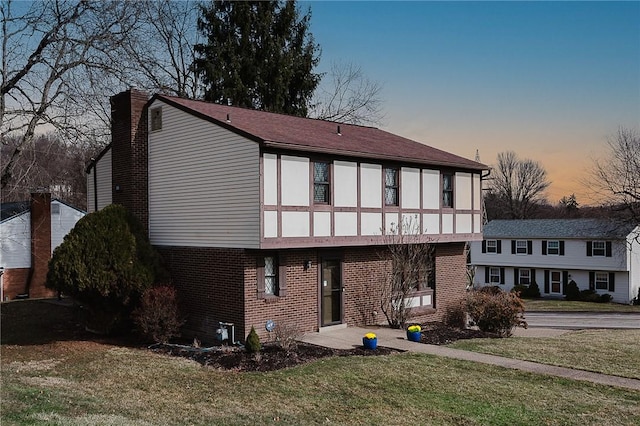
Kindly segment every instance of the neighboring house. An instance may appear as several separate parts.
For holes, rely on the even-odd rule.
[[[379,298],[373,289],[390,265],[384,234],[411,218],[418,224],[416,240],[435,243],[435,285],[421,284],[409,300],[416,319],[440,319],[448,305],[463,297],[466,283],[465,242],[481,239],[481,175],[485,165],[374,128],[302,118],[159,95],[148,100],[146,94],[131,90],[112,97],[112,143],[88,167],[88,205],[91,212],[112,202],[125,205],[148,229],[150,239],[168,264],[188,321],[185,330],[211,337],[221,321],[235,324],[238,336],[245,336],[252,325],[264,339],[267,323],[294,325],[301,331],[318,331],[334,325],[359,325],[383,322]]]
[[[640,285],[640,226],[599,219],[545,219],[541,220],[494,220],[484,226],[484,240],[471,243],[471,264],[476,267],[475,285],[497,285],[508,291],[515,285],[537,283],[543,297],[562,297],[566,292],[566,285],[573,280],[580,290],[593,289],[599,294],[610,293],[614,302],[628,303],[637,296]]]
[[[86,213],[56,199],[52,200],[50,193],[33,193],[29,202],[2,203],[1,207],[0,238],[0,265],[2,273],[0,289],[2,301],[9,300],[19,297],[52,297],[56,293],[45,287],[48,264],[54,249],[61,244],[65,236]]]

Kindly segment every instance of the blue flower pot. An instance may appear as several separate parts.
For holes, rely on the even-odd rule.
[[[410,341],[416,342],[420,342],[421,340],[421,332],[419,331],[415,332],[409,331],[407,329],[407,339]]]
[[[371,350],[375,350],[377,347],[377,338],[369,339],[363,337],[363,347],[366,349]]]

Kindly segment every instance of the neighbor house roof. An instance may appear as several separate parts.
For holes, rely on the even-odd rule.
[[[156,99],[203,119],[214,123],[262,144],[266,147],[308,152],[324,153],[328,154],[435,165],[478,170],[489,169],[486,165],[420,143],[376,128],[280,114],[229,106],[162,95],[155,95],[150,102]]]
[[[485,225],[483,229],[484,239],[499,238],[533,238],[594,239],[614,239],[623,238],[630,234],[637,225],[605,219],[531,219],[529,220],[494,220]]]
[[[17,202],[4,202],[0,204],[0,222],[7,220],[30,211],[31,206],[30,201],[21,201]],[[59,199],[55,198],[56,199],[51,199],[51,202],[57,202],[65,205],[78,211],[86,214],[86,212],[71,205]]]

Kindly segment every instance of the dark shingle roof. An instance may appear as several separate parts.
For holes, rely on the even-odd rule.
[[[4,202],[0,204],[0,221],[3,221],[17,215],[24,213],[30,209],[30,205],[29,201],[22,201],[18,202]]]
[[[590,238],[607,239],[614,239],[623,238],[630,234],[637,225],[604,219],[532,219],[530,220],[493,220],[484,226],[483,235],[485,239],[498,238],[564,238],[569,239],[573,238],[580,239]]]
[[[489,168],[485,165],[376,128],[334,122],[272,113],[162,95],[155,95],[150,102],[156,99],[233,131],[269,147],[300,151],[359,157],[461,168],[473,170],[485,170]],[[340,125],[340,134],[336,131]]]

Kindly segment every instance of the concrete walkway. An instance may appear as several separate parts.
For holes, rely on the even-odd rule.
[[[360,346],[364,335],[369,332],[374,332],[378,339],[378,345],[401,350],[447,357],[457,359],[488,364],[535,373],[543,374],[625,388],[640,391],[640,380],[620,377],[555,366],[462,350],[442,346],[425,344],[407,341],[405,331],[381,327],[362,328],[358,327],[341,327],[317,333],[307,333],[301,340],[308,343],[339,349],[349,349]],[[520,331],[515,335],[535,337],[552,336],[565,333],[570,330],[546,329],[537,328]]]

